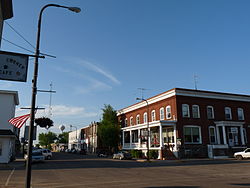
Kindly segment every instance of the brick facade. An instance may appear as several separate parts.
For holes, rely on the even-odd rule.
[[[150,126],[151,135],[150,139],[151,143],[150,149],[161,151],[166,145],[169,145],[169,140],[171,141],[172,151],[177,157],[206,157],[211,154],[210,147],[213,150],[212,155],[218,153],[222,156],[227,156],[230,151],[240,149],[249,145],[250,139],[250,96],[246,95],[241,95],[226,93],[213,92],[175,88],[146,100],[148,104],[144,101],[140,102],[118,111],[118,118],[121,122],[123,134],[127,138],[125,143],[123,138],[123,149],[134,149],[145,150],[145,144],[141,140],[142,132],[140,131]],[[188,105],[190,117],[183,117],[183,104]],[[226,119],[225,114],[225,107],[229,107],[231,110],[232,119]],[[147,122],[143,122],[143,114],[148,112],[149,112],[149,126]],[[214,117],[210,119],[208,117],[208,106],[212,107]],[[171,106],[171,118],[166,118],[166,107]],[[239,119],[238,114],[238,109],[243,109],[244,119]],[[195,110],[199,109],[199,117],[193,117],[193,108]],[[152,134],[161,144],[153,146],[152,142],[154,142]],[[164,108],[164,119],[160,119],[160,109]],[[155,109],[155,121],[152,122],[151,113]],[[139,114],[140,122],[136,122],[136,118]],[[133,125],[130,124],[130,118],[133,117]],[[130,143],[128,143],[128,134],[130,137]],[[127,126],[125,123],[125,119],[127,119]],[[138,139],[136,138],[136,134],[138,134]],[[198,115],[194,111],[194,115]],[[226,150],[228,152],[222,152]]]

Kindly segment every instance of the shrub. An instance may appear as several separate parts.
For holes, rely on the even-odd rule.
[[[149,153],[149,157],[152,159],[157,159],[158,157],[158,151],[156,150],[150,150]]]
[[[131,150],[130,152],[133,158],[142,158],[142,151],[140,150]]]

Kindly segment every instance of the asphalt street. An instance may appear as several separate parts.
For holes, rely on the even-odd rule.
[[[60,188],[65,187],[72,188],[85,187],[89,188],[106,187],[117,187],[121,188],[125,187],[158,188],[197,188],[214,187],[212,188],[250,187],[250,160],[238,161],[234,159],[218,160],[211,160],[207,159],[195,160],[157,161],[148,162],[132,160],[115,160],[108,158],[99,158],[93,155],[82,155],[63,153],[54,153],[53,159],[42,163],[37,163],[32,165],[32,187],[47,187]],[[25,167],[23,161],[17,161],[7,165],[0,165],[0,187],[24,187],[25,183]]]

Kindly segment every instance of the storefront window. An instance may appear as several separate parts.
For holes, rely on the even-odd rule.
[[[164,143],[174,143],[174,129],[171,127],[167,128],[164,128],[163,131],[163,137]]]
[[[197,144],[201,143],[200,127],[192,126],[186,126],[188,127],[184,127],[184,139],[185,143]]]
[[[132,143],[138,143],[138,130],[133,130],[132,133]]]
[[[142,129],[140,130],[141,142],[147,142],[147,129]]]
[[[126,143],[130,143],[130,133],[131,132],[127,131],[125,132],[124,133],[124,142]]]
[[[159,131],[159,127],[153,127],[155,128],[151,128],[150,132],[151,132],[150,136],[151,134],[151,147],[159,147],[160,145],[160,138]]]

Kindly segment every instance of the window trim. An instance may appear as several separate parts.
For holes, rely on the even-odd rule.
[[[189,105],[187,104],[182,104],[182,117],[185,118],[190,118],[190,112]],[[186,107],[187,107],[187,116],[184,116],[184,113],[183,108]]]
[[[232,112],[230,107],[226,107],[224,108],[225,118],[227,120],[232,120]],[[226,110],[230,110],[229,111],[230,118],[227,118],[226,115]]]
[[[196,125],[184,125],[183,128],[183,136],[184,138],[183,139],[185,144],[202,144],[202,138],[201,131],[201,127]],[[184,128],[198,128],[199,130],[199,142],[185,142]]]
[[[171,119],[172,117],[171,110],[171,106],[169,104],[166,108],[166,119]],[[168,109],[170,109],[170,112],[168,112]],[[168,117],[168,114],[170,114],[170,117]]]
[[[212,106],[207,106],[207,118],[210,119],[214,119],[214,107]],[[208,108],[211,108],[212,110],[212,117],[210,117],[212,118],[208,117]]]
[[[199,119],[200,117],[200,112],[199,105],[195,105],[197,104],[193,105],[192,106],[192,118]],[[197,109],[197,117],[194,117],[194,107],[197,107],[198,111]]]
[[[244,113],[244,112],[243,108],[237,108],[237,112],[238,120],[243,121],[241,120],[245,120]],[[242,114],[242,119],[239,118],[239,112],[243,113]]]
[[[209,134],[209,140],[210,144],[217,144],[217,137],[216,132],[217,134],[215,126],[210,126],[208,127],[209,131],[208,130]],[[215,142],[211,142],[211,132],[210,131],[211,127],[214,131]]]
[[[164,108],[165,107],[161,107],[159,111],[160,113],[160,120],[164,120],[165,115]]]

